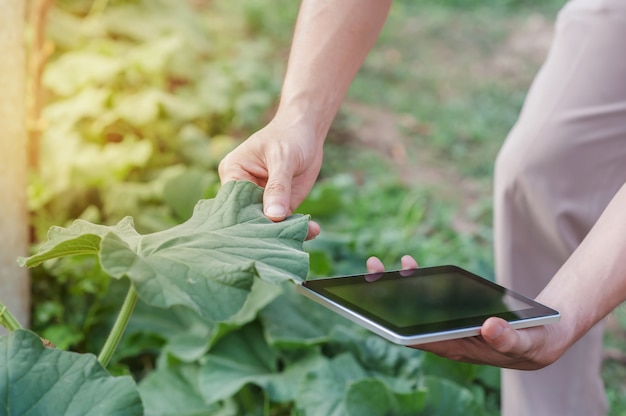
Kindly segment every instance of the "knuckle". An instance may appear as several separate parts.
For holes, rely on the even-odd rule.
[[[267,183],[265,187],[265,191],[266,193],[275,194],[281,194],[286,192],[287,190],[285,186],[281,183],[277,181],[273,180]]]

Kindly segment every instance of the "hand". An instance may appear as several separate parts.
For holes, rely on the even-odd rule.
[[[486,320],[480,329],[480,336],[464,338],[418,345],[411,347],[433,353],[451,360],[524,370],[534,370],[542,368],[556,361],[564,351],[560,348],[561,342],[560,327],[556,324],[515,330],[503,319],[492,317]],[[369,273],[384,272],[384,265],[378,258],[372,257],[367,260],[366,266]],[[417,267],[417,262],[410,256],[404,256],[401,260],[403,270]]]
[[[219,174],[222,183],[232,180],[249,180],[265,188],[263,200],[264,214],[273,221],[281,221],[291,214],[306,197],[317,179],[322,164],[322,142],[316,138],[312,130],[292,121],[284,122],[273,120],[271,123],[251,136],[223,159],[219,166]],[[307,239],[312,239],[319,234],[320,228],[317,223],[310,221]]]

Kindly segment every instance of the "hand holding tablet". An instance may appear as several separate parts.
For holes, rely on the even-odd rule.
[[[297,291],[379,335],[395,343],[403,345],[417,345],[480,335],[481,326],[490,316],[504,319],[514,328],[524,328],[556,322],[560,316],[557,311],[456,266],[439,266],[433,267],[310,280],[298,285]]]

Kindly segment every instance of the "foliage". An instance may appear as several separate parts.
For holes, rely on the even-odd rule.
[[[312,275],[350,274],[363,269],[367,256],[376,255],[390,268],[400,268],[399,260],[402,255],[411,254],[423,265],[438,265],[446,263],[462,264],[484,277],[493,278],[492,261],[490,251],[492,242],[489,228],[484,227],[474,234],[461,234],[452,227],[453,218],[462,214],[467,216],[477,223],[488,223],[491,217],[491,210],[488,205],[479,204],[458,208],[438,202],[436,194],[427,189],[410,189],[391,175],[381,181],[373,175],[367,176],[363,184],[358,185],[352,177],[347,175],[338,175],[318,183],[298,212],[309,213],[322,225],[322,234],[314,240],[304,244],[311,257]]]
[[[308,227],[308,219],[304,216],[295,216],[276,224],[265,217],[261,210],[262,189],[252,183],[232,181],[223,186],[215,200],[200,200],[191,218],[181,225],[168,230],[144,236],[137,233],[129,218],[114,226],[104,226],[78,221],[66,229],[55,227],[50,230],[49,239],[34,256],[20,260],[21,264],[32,267],[57,258],[79,254],[96,254],[107,275],[118,279],[129,277],[131,284],[125,303],[97,361],[106,366],[124,331],[133,309],[137,295],[148,305],[165,309],[177,307],[194,314],[205,324],[216,329],[210,342],[254,318],[258,310],[279,293],[262,281],[275,284],[288,279],[301,281],[308,271],[307,255],[301,249]],[[45,349],[40,339],[29,332],[19,329],[10,336],[1,338],[5,356],[10,357],[1,373],[6,401],[3,406],[11,414],[30,409],[40,413],[44,407],[54,413],[73,413],[118,411],[117,406],[128,414],[138,414],[140,406],[139,397],[132,381],[125,378],[109,381],[107,373],[88,356],[52,349]],[[98,388],[106,403],[94,406],[94,388]]]
[[[437,377],[423,377],[421,372],[422,352],[393,345],[375,336],[366,333],[329,311],[301,298],[290,285],[282,285],[283,294],[270,303],[260,314],[258,320],[226,336],[213,346],[203,359],[165,347],[166,356],[160,356],[158,368],[147,376],[139,385],[147,414],[191,414],[210,405],[235,406],[239,410],[234,414],[256,414],[265,402],[274,409],[295,409],[305,415],[339,415],[418,414],[428,408],[439,409],[441,390],[456,398],[451,403],[450,414],[481,414],[482,403],[468,388],[471,382],[464,385]],[[162,390],[172,379],[176,380],[174,391],[164,396]],[[173,407],[170,401],[173,396],[178,397],[179,406]]]
[[[231,294],[215,301],[225,309],[212,310],[206,297],[194,292],[185,297],[188,281],[145,280],[144,264],[161,273],[164,256],[182,257],[195,273],[209,260],[160,242],[181,242],[178,233],[187,234],[196,201],[216,196],[219,186],[215,168],[222,156],[261,122],[277,96],[282,65],[297,6],[295,2],[258,0],[235,2],[228,0],[181,2],[173,0],[113,0],[107,1],[61,0],[50,16],[48,34],[56,49],[43,77],[47,93],[39,170],[32,176],[29,190],[35,242],[44,241],[46,231],[55,224],[66,226],[54,251],[71,242],[88,242],[90,253],[46,261],[33,270],[34,329],[63,349],[84,352],[100,350],[132,279],[140,297],[108,370],[115,375],[133,375],[147,414],[385,414],[497,414],[497,370],[441,361],[421,352],[391,345],[295,294],[291,284],[278,284],[275,278],[245,280],[245,295],[231,286],[215,283]],[[392,268],[402,254],[412,253],[425,265],[456,261],[486,276],[492,276],[489,229],[482,229],[476,235],[459,237],[451,223],[457,213],[426,190],[411,190],[389,174],[385,180],[368,176],[365,181],[327,171],[299,212],[309,214],[322,223],[323,235],[304,246],[311,259],[311,275],[351,273],[362,270],[366,256],[376,254]],[[484,224],[491,215],[488,204],[476,204],[464,213]],[[458,134],[453,125],[438,132],[436,142],[446,148],[449,133]],[[474,130],[493,125],[489,108],[484,108],[485,120],[476,122]],[[236,235],[220,236],[220,243],[237,248]],[[205,250],[210,241],[211,231],[206,239],[189,239]],[[159,248],[143,253],[145,242]],[[474,145],[457,149],[458,157]],[[462,109],[455,109],[455,117],[463,118]],[[124,217],[134,217],[133,229]],[[476,172],[478,160],[468,170]],[[176,274],[186,268],[176,264]],[[130,279],[110,279],[127,274]],[[72,236],[66,234],[87,226]]]
[[[142,414],[142,405],[131,376],[111,377],[92,355],[74,353],[45,347],[39,337],[27,330],[19,329],[6,336],[0,337],[0,355],[9,359],[0,362],[0,407],[6,415],[70,414],[93,415],[114,414],[122,416]]]
[[[309,269],[301,247],[309,226],[306,216],[296,216],[275,224],[263,216],[261,208],[262,189],[251,183],[232,181],[223,186],[215,199],[199,202],[191,218],[179,226],[144,236],[136,232],[127,218],[114,226],[97,225],[78,220],[68,228],[51,228],[48,239],[33,256],[20,260],[23,265],[32,266],[75,254],[96,254],[106,275],[119,279],[127,276],[131,282],[128,298],[137,292],[144,308],[143,319],[152,319],[152,326],[141,325],[141,332],[163,340],[164,345],[155,369],[138,385],[146,414],[193,414],[206,407],[225,414],[256,413],[260,402],[268,402],[271,406],[289,404],[305,414],[411,414],[436,411],[445,403],[448,414],[479,414],[483,403],[466,386],[431,375],[424,378],[421,352],[390,344],[353,326],[337,315],[310,302],[306,302],[293,291],[293,285],[279,282],[303,279]],[[44,350],[40,340],[28,334],[29,348],[16,347],[24,365],[43,368],[59,359],[68,361],[66,367],[81,366],[83,355],[55,350]],[[81,390],[70,389],[56,395],[48,405],[55,410],[65,402],[85,404]],[[127,386],[115,391],[107,400],[116,405],[133,396],[134,386]],[[119,339],[131,312],[124,307],[110,337]],[[61,372],[41,388],[51,388],[72,375]],[[169,395],[162,396],[161,388],[172,379],[180,381]],[[163,399],[172,400],[173,395],[188,407],[164,405]],[[105,365],[108,361],[108,339],[98,359]],[[155,308],[172,310],[165,314],[153,313]],[[98,372],[87,381],[103,377],[100,366]],[[19,405],[30,406],[30,401],[20,397]],[[13,383],[7,383],[7,389],[13,394]],[[474,378],[470,376],[463,380],[471,385]],[[18,330],[16,337],[26,336],[24,331]],[[268,287],[263,280],[279,286]],[[89,385],[81,382],[82,389],[87,390]],[[131,407],[128,414],[138,412]]]
[[[206,185],[216,184],[215,168],[219,160],[234,144],[231,133],[257,120],[274,99],[277,89],[272,72],[260,67],[274,53],[268,38],[249,38],[244,25],[246,13],[252,13],[253,4],[240,10],[226,2],[220,2],[213,8],[196,10],[186,2],[162,0],[117,2],[101,10],[84,1],[68,2],[66,8],[54,8],[49,19],[48,35],[55,46],[55,54],[46,68],[43,80],[48,92],[48,103],[43,112],[44,129],[40,141],[41,159],[37,174],[31,179],[29,200],[36,217],[36,235],[41,239],[49,226],[84,215],[100,215],[94,220],[112,223],[129,214],[141,221],[136,226],[148,231],[167,228],[188,217],[190,211],[189,200],[196,201],[206,192]],[[177,182],[191,180],[197,184],[192,195],[171,195]],[[174,205],[165,209],[158,203],[164,199]]]
[[[275,51],[272,45],[274,38],[285,37],[285,32],[276,27],[271,36],[251,37],[251,28],[276,23],[266,14],[259,14],[259,2],[247,2],[241,7],[228,1],[194,4],[169,0],[92,2],[81,0],[64,0],[52,9],[48,23],[48,38],[56,50],[44,72],[44,84],[47,88],[47,104],[44,109],[39,166],[30,179],[29,199],[35,244],[45,239],[47,230],[54,225],[67,225],[76,218],[103,224],[114,224],[131,215],[138,232],[149,233],[170,228],[189,218],[197,200],[214,196],[219,186],[216,168],[219,161],[236,143],[233,135],[261,117],[278,92],[275,74],[268,66]],[[34,329],[52,339],[61,347],[71,347],[79,351],[93,349],[117,308],[109,279],[92,256],[78,256],[64,259],[33,270]],[[279,15],[289,14],[291,2],[286,2]]]
[[[47,260],[78,254],[98,254],[103,270],[107,275],[117,279],[128,277],[142,300],[152,306],[166,308],[178,305],[188,307],[210,322],[223,321],[240,311],[247,299],[256,275],[273,284],[287,279],[302,279],[308,272],[308,257],[302,252],[302,242],[306,236],[308,219],[303,215],[275,224],[263,216],[261,209],[262,189],[249,182],[231,181],[221,188],[216,198],[198,202],[191,218],[182,224],[163,231],[141,236],[134,228],[132,218],[127,217],[114,226],[104,226],[78,220],[67,228],[52,227],[47,240],[35,255],[20,261],[23,266],[34,267]],[[280,256],[268,256],[269,253],[280,253]]]

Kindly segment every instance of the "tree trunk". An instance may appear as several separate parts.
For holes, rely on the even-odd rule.
[[[0,0],[0,196],[0,302],[4,303],[22,325],[27,326],[29,322],[29,295],[30,289],[28,271],[17,264],[16,258],[27,254],[28,246],[28,213],[26,201],[28,150],[25,115],[25,2],[21,0]]]

